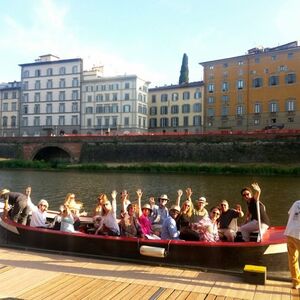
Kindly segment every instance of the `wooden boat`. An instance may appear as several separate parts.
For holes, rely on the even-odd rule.
[[[67,233],[51,229],[37,228],[26,226],[16,223],[5,217],[0,217],[0,239],[2,246],[9,246],[28,249],[46,251],[52,251],[64,254],[68,254],[98,258],[105,258],[163,265],[169,265],[185,267],[240,271],[247,264],[266,266],[268,271],[286,271],[288,266],[286,241],[283,234],[285,227],[271,227],[264,236],[262,242],[218,242],[214,243],[189,241],[169,240],[155,240],[136,238],[102,236],[86,233]],[[88,218],[83,218],[83,229],[89,222]]]

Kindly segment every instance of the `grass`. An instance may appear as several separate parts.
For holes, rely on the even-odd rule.
[[[104,163],[69,164],[64,162],[58,161],[49,162],[41,161],[11,160],[0,160],[0,169],[27,169],[50,170],[71,170],[97,172],[123,172],[168,173],[178,173],[201,174],[234,174],[257,175],[285,175],[296,176],[300,175],[300,166],[283,164],[272,164],[262,163],[256,164],[228,163]]]

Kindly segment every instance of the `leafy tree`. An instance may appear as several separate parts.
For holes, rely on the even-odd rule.
[[[184,53],[182,61],[181,69],[180,71],[179,84],[185,84],[189,83],[189,74],[188,61],[188,57],[186,53]]]

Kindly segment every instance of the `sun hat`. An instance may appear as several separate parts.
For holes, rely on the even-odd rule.
[[[0,192],[0,196],[1,196],[10,192],[10,190],[6,189],[2,189]]]
[[[142,211],[143,209],[147,209],[151,211],[152,211],[152,209],[150,205],[150,204],[147,203],[142,206]]]
[[[173,210],[177,210],[175,211],[180,212],[181,209],[180,208],[178,205],[172,205],[170,209],[170,211]]]
[[[198,202],[202,202],[204,205],[208,205],[208,202],[207,202],[205,197],[201,196],[198,200]]]
[[[166,194],[162,194],[159,198],[160,199],[169,200],[168,196]]]

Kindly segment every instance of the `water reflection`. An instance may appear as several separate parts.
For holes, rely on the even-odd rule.
[[[0,170],[1,188],[8,188],[14,191],[23,191],[27,185],[31,185],[33,189],[32,198],[36,204],[39,199],[44,198],[48,200],[52,209],[57,209],[63,201],[65,196],[68,192],[72,192],[76,194],[77,198],[84,202],[86,211],[92,211],[95,204],[97,195],[102,192],[109,194],[114,188],[119,192],[123,189],[127,189],[130,194],[130,201],[135,202],[135,192],[137,188],[141,188],[144,193],[143,198],[146,202],[151,195],[157,197],[162,194],[167,194],[171,200],[175,200],[177,190],[191,187],[194,193],[193,200],[202,195],[206,197],[210,207],[218,203],[223,199],[227,199],[232,206],[237,203],[241,203],[245,211],[247,208],[240,195],[241,188],[248,185],[254,181],[258,181],[262,189],[261,201],[265,203],[273,225],[285,225],[287,218],[288,209],[295,200],[300,199],[300,177],[257,176],[213,175],[160,174],[134,173],[103,173],[81,172],[32,171]]]

